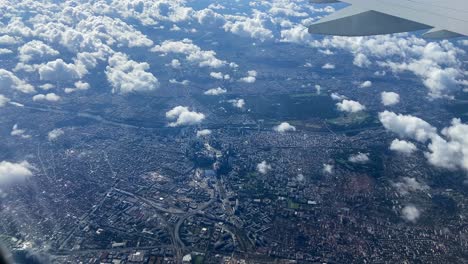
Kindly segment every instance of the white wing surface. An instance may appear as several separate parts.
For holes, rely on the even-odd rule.
[[[428,29],[423,37],[432,38],[450,38],[464,36],[468,36],[468,0],[342,0],[341,2],[352,4],[320,20],[309,27],[309,32],[315,34],[350,36],[364,36],[405,32]],[[312,0],[313,3],[332,3],[339,2],[334,0]]]

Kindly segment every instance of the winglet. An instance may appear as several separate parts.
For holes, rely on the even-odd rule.
[[[434,28],[421,35],[425,38],[434,39],[448,39],[453,38],[462,37],[465,36],[454,32],[442,29],[436,28]]]

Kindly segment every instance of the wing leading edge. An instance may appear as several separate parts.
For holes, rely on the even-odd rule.
[[[446,0],[442,1],[434,0],[342,0],[351,5],[332,14],[320,20],[309,27],[309,32],[315,34],[350,36],[364,36],[397,33],[421,30],[429,30],[423,36],[429,38],[450,38],[464,36],[468,36],[468,1],[462,0]],[[334,3],[339,1],[333,0],[310,0],[314,3]]]

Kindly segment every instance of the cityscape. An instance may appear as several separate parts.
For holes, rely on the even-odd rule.
[[[303,0],[248,1],[18,1],[0,4],[0,52],[0,246],[18,263],[434,263],[468,263],[468,138],[467,38],[437,41],[423,40],[417,33],[360,38],[310,36],[301,25],[339,9],[343,4],[315,5]]]

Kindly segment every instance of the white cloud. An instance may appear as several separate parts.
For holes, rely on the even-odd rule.
[[[330,164],[323,164],[323,173],[328,174],[333,174],[334,168],[334,166]]]
[[[48,140],[50,141],[54,141],[58,139],[59,137],[63,136],[65,132],[64,131],[63,129],[58,128],[53,130],[48,133]]]
[[[208,90],[203,93],[206,95],[210,95],[214,96],[224,94],[228,91],[227,90],[220,87],[216,87],[218,88],[213,88]]]
[[[27,134],[26,135],[26,130],[22,129],[19,129],[17,124],[15,124],[12,128],[12,130],[10,134],[11,136],[15,136],[20,137],[26,139],[31,138],[31,136]]]
[[[401,195],[406,195],[412,192],[428,190],[430,188],[424,183],[422,183],[418,181],[414,178],[407,177],[403,177],[401,182],[394,183],[392,184],[397,190]]]
[[[441,135],[437,134],[437,129],[425,121],[413,116],[398,115],[392,112],[385,111],[379,114],[380,121],[386,129],[401,136],[417,140],[423,143],[429,141],[428,150],[425,155],[429,163],[437,167],[453,170],[462,169],[468,172],[468,138],[465,136],[468,135],[468,125],[462,123],[460,119],[453,119],[451,126],[445,128],[441,131]]]
[[[182,85],[184,86],[188,86],[190,83],[190,81],[186,80],[178,81],[175,79],[171,79],[170,78],[169,83],[174,84]]]
[[[12,50],[4,48],[0,48],[0,55],[5,55],[12,54],[13,52]]]
[[[18,49],[18,53],[19,53],[18,57],[21,62],[26,62],[44,59],[59,55],[59,52],[47,45],[43,42],[38,40],[34,40],[25,44],[19,48]]]
[[[164,53],[166,54],[171,53],[182,54],[186,55],[187,61],[197,64],[201,67],[219,68],[226,65],[228,62],[216,58],[216,52],[212,51],[213,50],[207,51],[202,50],[199,46],[195,45],[190,39],[186,39],[179,41],[167,40],[158,45],[151,49],[151,51],[156,52]]]
[[[421,142],[425,142],[426,141],[436,134],[436,128],[435,128],[425,121],[419,118],[413,116],[407,115],[397,114],[387,111],[379,113],[379,117],[380,121],[386,129],[391,131],[397,134],[401,137],[403,137],[415,139]]]
[[[89,83],[84,82],[80,81],[76,82],[75,83],[75,88],[79,90],[88,90],[90,87]]]
[[[468,125],[461,123],[461,119],[453,119],[451,126],[443,129],[442,134],[445,138],[438,135],[433,136],[431,142],[428,147],[429,151],[426,155],[427,158],[430,163],[435,166],[453,170],[458,169],[462,169],[468,172]]]
[[[391,106],[399,103],[400,101],[400,96],[398,93],[392,92],[382,92],[381,95],[381,100],[383,105],[386,106]]]
[[[212,131],[208,129],[205,129],[197,131],[197,137],[202,137],[207,136],[212,134]]]
[[[224,17],[228,20],[223,27],[227,32],[231,32],[238,35],[243,36],[247,36],[258,39],[262,41],[268,40],[273,38],[273,34],[271,30],[267,28],[267,23],[272,21],[269,21],[269,17],[265,14],[256,10],[255,9],[251,18],[241,16],[237,16],[227,15]]]
[[[2,89],[14,89],[19,91],[23,93],[31,93],[35,92],[35,90],[33,86],[20,79],[11,72],[8,71],[3,69],[0,69],[0,87],[2,87]]]
[[[211,71],[210,76],[215,79],[222,80],[223,78],[223,74],[220,72],[212,72]]]
[[[221,72],[211,72],[210,75],[212,78],[220,80],[228,80],[230,79],[230,75],[226,74],[225,75]]]
[[[85,82],[79,81],[74,83],[74,88],[65,88],[65,93],[70,93],[78,91],[84,91],[89,89],[90,88],[90,84]]]
[[[319,94],[320,96],[322,88],[320,85],[316,85],[313,87],[315,87],[317,94]]]
[[[310,42],[313,39],[311,35],[308,31],[308,28],[302,25],[297,25],[288,29],[281,30],[281,42],[286,42],[299,44],[306,43]]]
[[[368,88],[372,87],[372,82],[368,80],[366,81],[365,81],[358,86],[361,88]]]
[[[316,40],[307,43],[311,46],[317,48],[335,48],[343,49],[355,54],[354,64],[360,66],[366,67],[372,59],[376,60],[376,64],[381,67],[387,68],[396,73],[407,71],[411,72],[420,77],[424,84],[429,89],[429,95],[433,97],[440,97],[445,96],[465,85],[463,64],[459,59],[465,51],[456,47],[454,44],[448,41],[434,42],[429,42],[413,35],[400,35],[389,35],[366,37],[327,37],[320,41]]]
[[[217,13],[210,8],[206,8],[195,12],[193,16],[200,24],[205,25],[217,26],[221,26],[225,23],[225,19],[223,15]],[[213,7],[213,4],[209,5]]]
[[[334,69],[337,67],[335,65],[330,63],[327,63],[323,65],[322,68],[323,69]]]
[[[56,59],[58,60],[48,62],[48,63],[37,66],[40,77],[41,80],[52,81],[66,81],[79,79],[86,73],[86,69],[81,69],[74,64],[70,63],[70,64],[66,63],[61,59]]]
[[[4,36],[0,36],[0,45],[2,45],[9,46],[14,45],[19,43],[19,40],[15,37],[14,37],[7,35],[2,35]]]
[[[247,76],[240,79],[241,82],[249,83],[253,83],[257,80],[256,79],[258,73],[254,70],[250,70],[252,71],[248,71]]]
[[[1,94],[0,95],[0,107],[4,107],[6,104],[10,102],[10,99]]]
[[[354,59],[353,64],[357,66],[362,68],[367,67],[369,67],[372,63],[365,54],[361,53],[357,53],[359,54],[356,54]]]
[[[402,217],[407,221],[415,223],[417,221],[421,214],[420,210],[413,205],[406,205],[402,210]]]
[[[227,102],[231,103],[234,107],[242,109],[243,107],[244,109],[245,104],[245,100],[243,99],[232,99],[234,100],[230,100]]]
[[[396,139],[394,140],[393,140],[390,146],[390,150],[398,152],[409,155],[417,151],[417,147],[412,143],[407,141]]]
[[[115,53],[109,60],[109,65],[106,69],[106,75],[108,80],[113,87],[112,92],[115,93],[126,94],[134,92],[140,92],[153,91],[159,87],[159,81],[153,74],[147,71],[150,67],[148,63],[139,63],[129,59],[127,55],[122,53]]]
[[[2,161],[0,164],[0,186],[23,181],[32,176],[34,167],[26,161],[23,161],[18,163],[14,163],[6,161]]]
[[[52,84],[49,83],[41,85],[38,87],[43,90],[49,90],[54,88],[56,87]]]
[[[338,103],[336,104],[339,111],[353,113],[359,112],[365,110],[366,108],[365,106],[356,101],[350,100],[344,100],[340,103]]]
[[[266,174],[272,169],[271,165],[270,165],[265,161],[260,162],[262,163],[257,164],[257,171],[262,174]]]
[[[291,125],[290,124],[286,122],[282,122],[280,125],[276,126],[273,128],[276,132],[283,133],[292,131],[296,131],[296,127]]]
[[[357,163],[364,164],[368,162],[369,162],[369,153],[363,153],[359,152],[359,153],[352,155],[348,158],[348,162],[349,161],[353,163]]]
[[[47,94],[38,94],[32,97],[33,101],[43,101],[56,102],[60,100],[62,98],[54,93],[49,93]]]
[[[337,93],[332,93],[331,96],[332,99],[336,101],[341,101],[347,99],[347,97],[343,95],[341,95]]]
[[[179,60],[175,59],[173,59],[170,64],[171,67],[175,69],[179,69],[181,68],[181,64]]]
[[[174,127],[178,126],[191,125],[195,125],[199,124],[205,119],[205,115],[203,113],[199,113],[194,111],[190,111],[188,107],[179,106],[175,107],[171,110],[167,112],[166,113],[166,118],[170,120],[176,120],[173,122],[169,123],[169,126]]]

